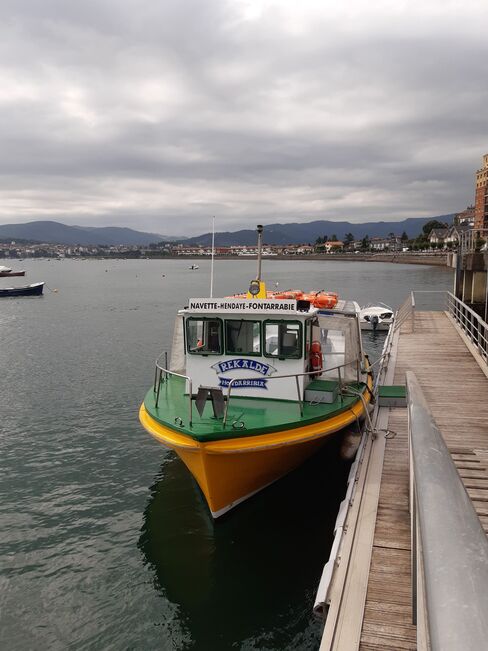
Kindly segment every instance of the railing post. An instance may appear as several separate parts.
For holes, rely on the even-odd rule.
[[[412,333],[416,332],[415,331],[415,298],[414,293],[415,292],[411,291],[411,321]]]
[[[300,411],[300,416],[303,416],[303,403],[301,397],[300,387],[299,382],[298,375],[295,375],[296,384],[298,399]]]
[[[192,398],[193,394],[192,391],[192,381],[193,380],[189,379],[189,426],[192,427]]]
[[[155,404],[156,410],[158,407],[158,405],[160,393],[161,381],[162,372],[159,368],[159,377],[157,385],[157,392]]]
[[[225,428],[227,422],[228,414],[229,402],[230,404],[231,391],[233,380],[230,380],[228,387],[227,394],[227,399],[225,405],[224,415],[223,422],[223,427]]]

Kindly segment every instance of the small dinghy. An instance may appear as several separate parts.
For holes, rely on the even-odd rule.
[[[0,288],[0,297],[7,297],[30,296],[37,296],[42,295],[45,282],[40,282],[18,287]]]
[[[10,270],[10,271],[0,268],[0,277],[14,277],[25,276],[25,270],[18,271],[14,271]]]
[[[199,265],[193,264],[189,266],[190,271],[191,270],[195,270],[199,269]]]
[[[360,310],[360,326],[362,330],[379,331],[387,331],[393,322],[394,316],[393,309],[382,303],[375,305],[368,305]]]
[[[2,265],[0,265],[0,277],[26,276],[25,275],[25,270],[18,271],[14,271],[10,268]]]

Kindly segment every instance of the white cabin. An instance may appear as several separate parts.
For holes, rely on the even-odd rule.
[[[334,309],[320,310],[309,305],[302,306],[301,301],[281,299],[213,298],[189,299],[189,305],[179,312],[176,323],[170,369],[192,378],[192,392],[196,392],[200,386],[221,388],[225,395],[230,380],[237,379],[232,385],[232,393],[240,396],[292,400],[303,399],[305,388],[314,376],[302,375],[311,371],[310,358],[311,343],[317,341],[321,343],[323,372],[321,377],[349,381],[359,380],[362,355],[357,303],[340,301]]]

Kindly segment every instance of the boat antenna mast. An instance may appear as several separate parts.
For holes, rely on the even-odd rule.
[[[267,298],[266,288],[264,283],[261,278],[262,247],[263,235],[263,225],[257,225],[258,242],[257,249],[257,278],[251,281],[247,295],[247,298],[262,299]]]
[[[213,216],[212,221],[212,240],[211,263],[210,286],[210,298],[213,298],[214,271],[214,264],[215,242],[215,216]]]
[[[257,273],[256,280],[261,281],[261,273],[262,251],[262,241],[263,225],[257,225],[258,242],[257,249]]]

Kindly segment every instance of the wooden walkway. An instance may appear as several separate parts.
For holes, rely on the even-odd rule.
[[[415,316],[415,333],[408,324],[401,330],[395,370],[395,384],[405,383],[405,372],[410,369],[416,374],[437,424],[450,450],[484,527],[488,531],[488,380],[467,348],[465,343],[448,317],[442,312],[418,312]],[[360,649],[416,649],[416,630],[412,624],[410,562],[410,519],[408,507],[408,494],[409,488],[407,414],[405,409],[391,409],[388,429],[397,433],[394,438],[387,440],[385,454],[377,518]]]
[[[415,328],[413,333],[409,322],[402,327],[398,341],[394,379],[394,384],[405,384],[405,371],[410,370],[416,374],[437,424],[442,433],[485,530],[488,534],[488,378],[482,370],[449,317],[441,312],[417,312],[415,316]],[[360,635],[355,646],[340,644],[342,632],[334,633],[334,639],[340,641],[326,647],[351,651],[356,647],[364,651],[395,649],[416,649],[416,628],[412,625],[410,544],[409,483],[407,409],[390,409],[388,427],[391,434],[386,438],[373,541],[365,599],[361,611]],[[354,628],[357,624],[345,621],[342,615],[338,619],[342,626]],[[358,570],[352,565],[352,574]],[[354,580],[349,579],[350,585],[354,586]]]

